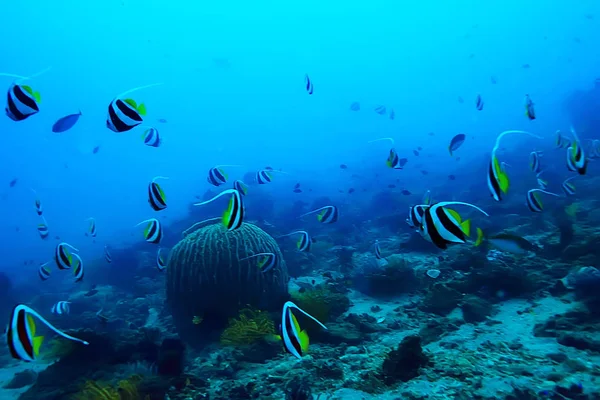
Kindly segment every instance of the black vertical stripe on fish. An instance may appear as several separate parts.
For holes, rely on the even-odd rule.
[[[124,132],[132,129],[135,126],[130,126],[128,125],[120,119],[115,110],[114,106],[111,102],[108,108],[108,113],[110,122],[117,132]]]
[[[502,191],[501,191],[499,183],[495,175],[494,171],[493,160],[491,160],[489,165],[488,174],[488,187],[492,193],[492,197],[497,201],[503,200],[502,199]]]
[[[148,190],[149,202],[151,206],[154,211],[159,211],[164,210],[167,206],[166,201],[164,197],[161,189],[158,183],[152,181],[149,185]]]
[[[27,320],[27,316],[25,310],[19,310],[17,317],[17,337],[23,348],[26,354],[32,359],[34,358],[34,352],[33,348],[32,339],[28,333]]]
[[[25,119],[29,116],[22,113],[18,110],[16,105],[11,95],[10,88],[7,94],[7,98],[6,115],[14,121],[21,121]]]
[[[292,316],[290,308],[287,308],[287,314],[285,320],[285,329],[288,336],[288,339],[291,344],[296,352],[301,356],[303,355],[300,341],[298,336],[299,332],[296,332],[293,322]],[[286,348],[287,351],[293,354],[290,350]]]

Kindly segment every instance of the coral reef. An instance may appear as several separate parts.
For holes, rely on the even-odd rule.
[[[417,286],[417,282],[413,268],[409,264],[404,256],[396,254],[386,258],[386,263],[380,264],[375,264],[369,268],[364,268],[353,274],[353,279],[356,289],[370,296],[379,298],[384,297],[389,297],[414,290]],[[376,260],[373,256],[372,260]]]
[[[383,380],[386,384],[390,385],[400,381],[406,382],[420,375],[420,369],[425,366],[430,362],[428,356],[424,354],[421,345],[421,338],[415,334],[404,338],[396,350],[390,351],[383,362],[381,369]]]
[[[167,270],[167,299],[172,311],[175,324],[180,335],[192,345],[201,345],[203,339],[228,323],[229,318],[237,316],[241,307],[248,305],[271,311],[278,310],[286,299],[288,278],[286,265],[278,246],[274,239],[255,225],[244,223],[241,228],[234,231],[228,231],[219,223],[210,223],[206,225],[201,224],[187,234],[172,250]],[[271,271],[263,274],[257,266],[255,259],[239,260],[260,252],[271,252],[277,255],[278,265]],[[193,316],[202,316],[203,322],[197,325],[192,324]]]
[[[276,333],[274,324],[268,313],[263,311],[247,308],[241,310],[239,317],[230,319],[229,326],[225,329],[221,335],[220,342],[225,345],[235,346],[248,345],[255,343],[263,339],[268,335],[273,335]]]
[[[350,302],[347,296],[341,293],[335,292],[327,286],[319,285],[313,289],[302,292],[293,293],[292,298],[295,303],[304,310],[320,321],[325,323],[338,317],[348,310],[350,306]],[[315,322],[307,321],[310,326]]]

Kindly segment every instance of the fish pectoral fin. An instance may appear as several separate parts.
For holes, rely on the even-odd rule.
[[[39,355],[41,344],[43,343],[44,337],[45,336],[36,336],[38,337],[33,337],[33,347],[34,355],[37,356]]]
[[[304,330],[299,333],[299,339],[301,348],[303,353],[307,352],[309,347],[309,337],[306,331]]]
[[[461,229],[466,236],[470,236],[471,226],[471,220],[464,220],[460,225]]]
[[[475,243],[473,244],[477,247],[481,245],[483,241],[484,237],[484,235],[482,229],[478,227],[477,230],[477,237]]]

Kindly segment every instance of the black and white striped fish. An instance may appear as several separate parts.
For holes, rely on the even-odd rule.
[[[86,236],[88,235],[92,237],[96,237],[97,236],[96,223],[94,218],[92,217],[91,217],[87,219],[89,222],[88,231],[86,232]]]
[[[272,182],[272,177],[268,171],[264,170],[259,170],[256,175],[256,179],[258,184],[267,184]]]
[[[425,210],[421,227],[421,233],[423,237],[430,241],[440,249],[446,249],[448,245],[466,243],[467,239],[470,235],[470,220],[463,221],[460,215],[455,211],[446,207],[453,205],[464,205],[475,209],[488,216],[486,212],[471,204],[460,202],[441,202],[432,205]]]
[[[57,315],[70,314],[70,302],[66,301],[59,301],[53,305],[51,309],[51,313]]]
[[[325,206],[312,211],[311,211],[300,216],[300,218],[311,214],[321,212],[317,216],[317,220],[322,223],[328,224],[337,222],[339,215],[339,209],[335,206]]]
[[[313,94],[314,90],[314,86],[309,77],[307,73],[305,76],[305,88],[308,94],[311,95]]]
[[[376,259],[379,260],[383,258],[381,252],[380,246],[378,241],[376,240],[374,247],[374,251]]]
[[[169,179],[161,176],[155,176],[151,181],[148,186],[148,201],[150,205],[154,211],[159,211],[163,210],[167,208],[166,197],[164,192],[160,185],[155,181],[158,179]]]
[[[51,271],[47,264],[49,263],[45,263],[41,265],[40,266],[38,270],[38,275],[42,281],[48,280],[51,274]]]
[[[80,282],[83,280],[84,276],[84,267],[83,262],[81,258],[78,254],[73,254],[74,261],[73,264],[73,275],[74,273],[75,282]]]
[[[237,229],[241,227],[244,219],[245,210],[240,192],[234,189],[227,189],[210,199],[204,202],[193,204],[196,206],[204,205],[209,203],[224,195],[231,195],[228,207],[223,214],[222,221],[227,230],[230,231]]]
[[[585,154],[583,147],[574,129],[571,126],[571,132],[573,136],[574,140],[570,147],[567,150],[567,168],[571,171],[575,171],[584,176],[587,170],[587,165],[588,161]]]
[[[38,319],[47,327],[57,334],[66,339],[79,342],[85,345],[90,345],[87,341],[75,338],[62,332],[56,328],[35,311],[26,305],[18,304],[12,310],[6,333],[6,340],[9,351],[13,358],[29,362],[36,360],[39,354],[40,347],[43,341],[43,336],[36,336],[36,327],[34,318]]]
[[[416,205],[409,208],[409,215],[406,221],[408,225],[412,228],[418,229],[421,226],[423,217],[425,210],[430,206],[424,204],[422,205]]]
[[[142,137],[144,144],[151,147],[158,147],[161,145],[162,141],[158,129],[154,128],[155,127],[150,127],[143,132]]]
[[[125,96],[133,92],[143,89],[160,85],[160,83],[157,83],[131,89],[115,97],[109,105],[106,126],[111,130],[118,133],[128,131],[139,125],[143,122],[143,118],[146,114],[146,108],[144,104],[137,104],[136,101],[130,98],[125,98]]]
[[[571,147],[572,141],[571,143],[571,139],[568,138],[563,135],[560,130],[556,130],[556,147],[559,148],[566,148],[564,149]]]
[[[543,204],[540,197],[537,193],[543,193],[557,197],[561,197],[559,195],[540,189],[532,189],[527,192],[526,197],[526,203],[530,211],[538,213],[543,211]]]
[[[7,116],[14,121],[22,121],[39,112],[39,105],[41,101],[40,92],[34,92],[30,86],[13,83],[8,89],[7,98],[7,104],[5,110]]]
[[[37,230],[39,234],[42,239],[46,239],[48,237],[49,233],[49,229],[46,221],[44,217],[42,215],[42,222],[39,223],[37,227]]]
[[[218,187],[226,183],[228,178],[228,175],[218,166],[210,169],[208,174],[207,181],[211,184]]]
[[[573,176],[569,178],[562,182],[561,187],[566,196],[570,196],[574,195],[576,192],[576,188],[574,184],[569,182],[577,176]]]
[[[279,238],[299,234],[301,235],[299,239],[296,244],[297,247],[299,251],[304,252],[308,252],[310,251],[313,240],[310,236],[306,231],[298,230],[300,231],[295,231],[288,234],[279,236]]]
[[[148,223],[146,227],[143,232],[144,237],[147,242],[154,244],[158,244],[161,242],[163,235],[162,225],[159,220],[155,219],[156,218],[152,218],[141,222],[136,225],[137,226],[142,225],[140,224]]]
[[[541,166],[540,159],[541,153],[537,151],[534,151],[529,154],[530,167],[533,172],[537,174],[541,171]]]
[[[252,258],[259,257],[257,264],[258,268],[260,269],[263,274],[271,270],[276,266],[277,262],[277,257],[275,253],[265,252],[263,253],[259,253],[240,259],[239,261],[247,260]]]
[[[289,301],[284,304],[282,312],[281,331],[282,342],[285,350],[300,360],[305,352],[307,352],[309,344],[309,339],[306,331],[302,331],[296,318],[292,313],[292,309],[295,309],[310,318],[322,327],[322,328],[327,330],[327,327],[315,318],[301,309],[292,302]]]
[[[65,242],[61,242],[56,246],[54,259],[58,269],[71,269],[73,262],[73,254],[69,250],[69,248],[74,251],[78,252],[79,250],[71,245]]]
[[[478,94],[476,98],[476,109],[479,111],[483,110],[484,104],[484,102],[480,94]]]
[[[160,272],[164,271],[167,267],[167,261],[161,254],[161,248],[159,248],[157,252],[156,262],[157,268]]]
[[[105,259],[107,262],[108,263],[112,263],[112,257],[106,244],[104,247],[104,251]]]
[[[536,115],[533,102],[528,94],[526,94],[525,97],[525,115],[531,120],[532,120],[536,119]]]
[[[540,171],[540,172],[536,174],[536,178],[538,186],[540,189],[544,190],[546,189],[548,185],[548,181],[545,180],[541,178],[541,174],[545,171]]]
[[[388,157],[386,161],[386,165],[391,168],[396,169],[403,169],[403,168],[406,164],[408,160],[407,158],[400,158],[397,152],[394,148],[391,148]]]
[[[240,180],[236,180],[235,182],[234,180],[233,188],[239,192],[243,195],[247,195],[248,190],[248,186],[242,181]]]

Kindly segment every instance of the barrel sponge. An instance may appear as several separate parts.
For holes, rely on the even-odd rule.
[[[288,273],[282,254],[275,240],[267,233],[255,225],[245,223],[238,229],[229,232],[219,221],[210,220],[195,225],[184,233],[184,238],[172,249],[167,267],[167,299],[172,309],[176,325],[181,329],[181,324],[191,325],[193,316],[203,317],[203,325],[207,320],[227,322],[229,318],[238,316],[240,310],[249,306],[271,311],[279,309],[288,294]],[[238,261],[253,254],[268,252],[276,254],[278,263],[272,270],[263,274],[257,265],[260,258],[256,257],[241,261]]]

